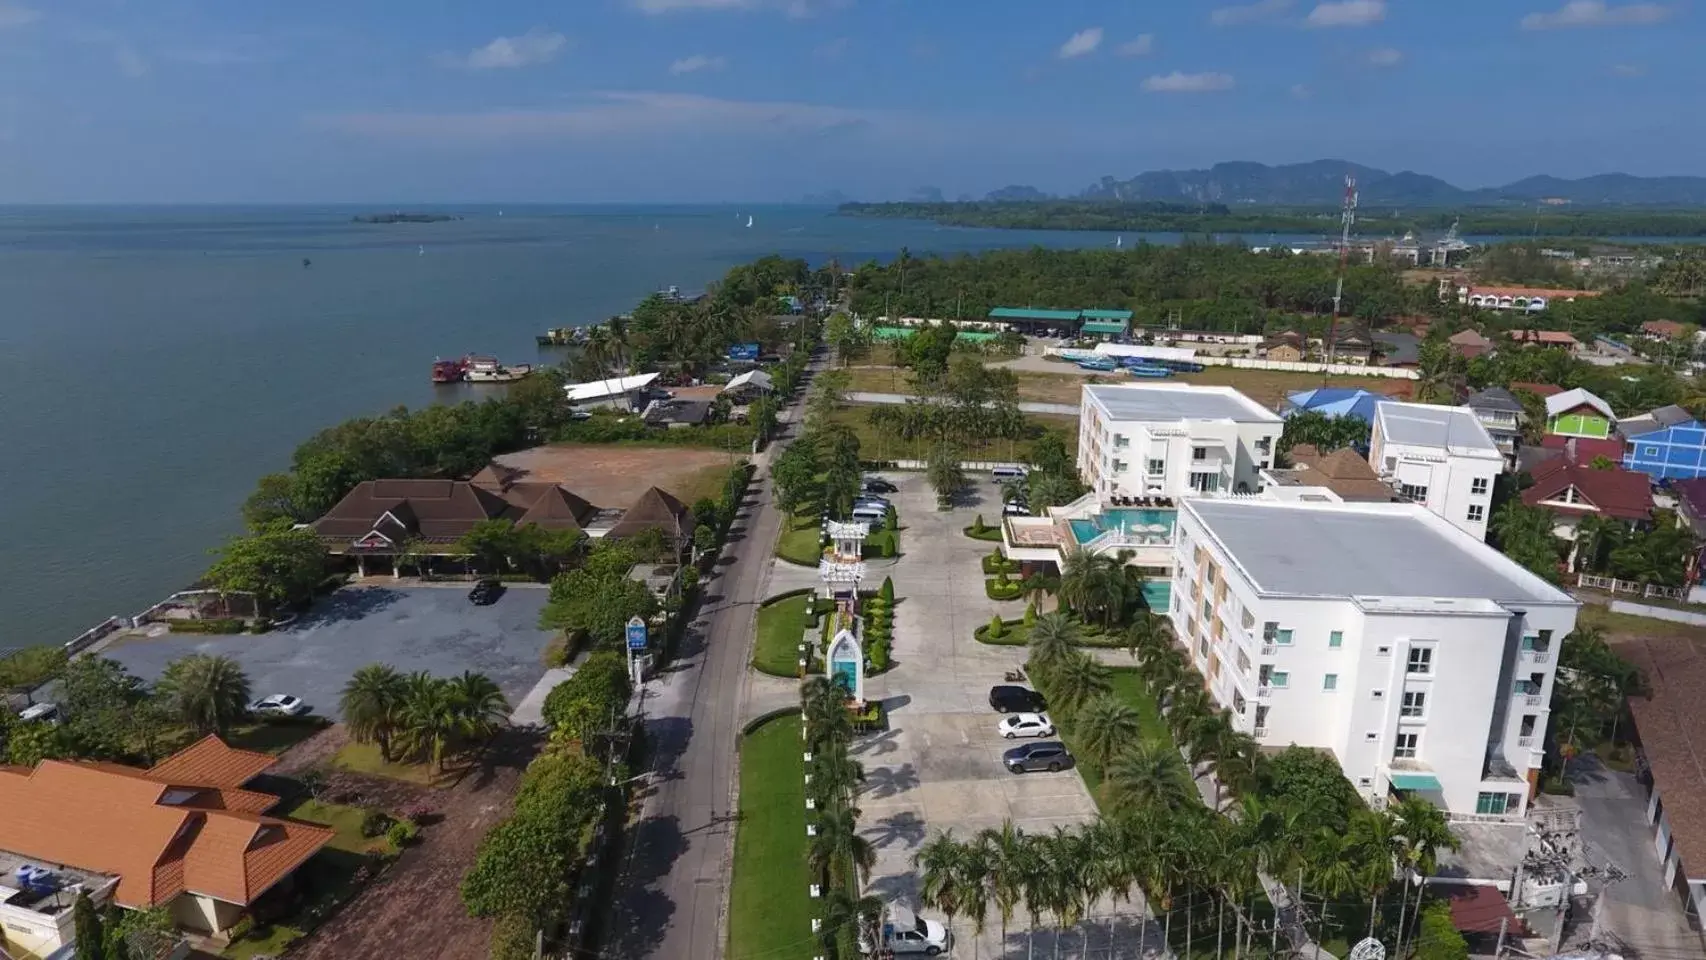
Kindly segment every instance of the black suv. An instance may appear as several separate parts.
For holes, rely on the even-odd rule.
[[[873,477],[865,480],[863,484],[864,492],[871,494],[888,494],[897,492],[898,488],[895,484],[881,477]]]
[[[999,713],[1040,712],[1047,710],[1046,703],[1042,695],[1033,690],[1024,687],[1008,685],[992,686],[989,695],[989,705]]]
[[[1003,763],[1014,774],[1044,770],[1054,773],[1073,764],[1073,758],[1063,744],[1057,741],[1043,741],[1013,748],[1003,752]]]
[[[468,595],[469,601],[474,604],[483,606],[495,603],[502,593],[504,588],[497,579],[483,579],[478,581]]]

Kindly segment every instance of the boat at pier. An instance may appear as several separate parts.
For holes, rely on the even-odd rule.
[[[582,343],[587,339],[586,327],[560,327],[549,329],[542,334],[536,336],[536,341],[539,346],[565,346]]]
[[[466,358],[467,364],[464,374],[464,381],[471,383],[507,383],[519,380],[531,374],[534,368],[529,364],[519,364],[511,366],[502,365],[495,356],[473,355]]]
[[[464,357],[456,359],[448,360],[436,357],[432,365],[431,376],[432,382],[441,384],[463,382],[468,364],[468,357]]]

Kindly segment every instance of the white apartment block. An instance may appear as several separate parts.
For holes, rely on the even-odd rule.
[[[1413,791],[1456,817],[1521,818],[1538,777],[1557,657],[1563,638],[1573,629],[1579,604],[1573,598],[1419,505],[1398,503],[1286,503],[1267,500],[1196,498],[1180,503],[1169,619],[1215,701],[1233,711],[1235,725],[1269,747],[1301,746],[1330,750],[1359,792],[1377,804],[1396,791]]]
[[[1423,506],[1478,539],[1485,541],[1494,483],[1505,466],[1505,458],[1473,410],[1466,408],[1400,402],[1382,402],[1376,406],[1368,459],[1380,478],[1390,483],[1402,497]]]
[[[1261,492],[1260,471],[1272,465],[1283,423],[1282,418],[1229,387],[1163,383],[1084,386],[1081,407],[1077,465],[1082,478],[1099,497],[1171,497]]]

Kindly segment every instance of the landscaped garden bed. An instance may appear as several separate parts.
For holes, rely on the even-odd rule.
[[[1003,619],[1001,634],[995,637],[990,636],[990,624],[980,625],[974,632],[974,638],[981,643],[1006,646],[1024,646],[1029,643],[1031,626],[1023,619]],[[1106,648],[1126,648],[1129,642],[1121,633],[1108,634],[1086,627],[1078,645],[1083,647]]]
[[[776,556],[785,561],[804,566],[817,567],[822,555],[822,537],[821,522],[815,514],[806,514],[787,517],[776,546]]]
[[[798,647],[807,629],[816,627],[821,611],[816,611],[808,618],[807,611],[812,601],[812,590],[804,590],[771,598],[760,605],[757,615],[756,636],[752,665],[761,672],[779,677],[795,677],[799,676]]]

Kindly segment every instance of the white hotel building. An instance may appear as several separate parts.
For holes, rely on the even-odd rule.
[[[1284,420],[1232,388],[1183,384],[1150,383],[1126,385],[1087,385],[1083,388],[1077,465],[1082,478],[1098,497],[1168,497],[1261,492],[1260,471],[1272,465]]]
[[[1393,791],[1414,791],[1457,817],[1521,818],[1540,768],[1557,652],[1576,621],[1577,601],[1419,504],[1287,503],[1256,499],[1193,498],[1180,501],[1169,617],[1216,701],[1234,712],[1236,725],[1270,748],[1294,744],[1331,751],[1359,792],[1378,804]]]
[[[1469,408],[1399,402],[1382,402],[1376,406],[1368,460],[1381,479],[1391,483],[1403,498],[1421,504],[1480,541],[1486,538],[1493,486],[1505,467],[1505,457],[1475,412]]]

